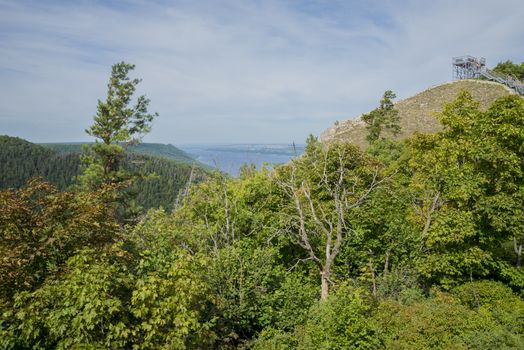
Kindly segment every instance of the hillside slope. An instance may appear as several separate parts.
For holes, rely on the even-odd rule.
[[[486,108],[495,100],[500,97],[515,93],[512,90],[499,83],[477,80],[461,80],[447,83],[430,88],[414,96],[395,103],[395,107],[399,112],[401,131],[396,139],[405,139],[417,132],[424,133],[430,133],[438,131],[441,127],[434,114],[440,111],[444,102],[448,102],[453,100],[461,90],[468,90],[476,100],[480,101],[482,108]],[[364,122],[358,117],[354,119],[343,121],[325,130],[320,136],[320,140],[325,143],[336,142],[351,142],[363,147],[367,146],[366,137],[367,133]]]
[[[18,188],[24,185],[29,178],[36,177],[41,177],[63,190],[67,189],[73,182],[75,176],[79,175],[81,169],[80,154],[81,144],[57,144],[53,147],[47,147],[29,142],[20,138],[0,135],[0,189],[13,188]],[[185,162],[176,161],[162,157],[158,157],[136,152],[128,154],[124,162],[124,167],[147,174],[157,174],[154,179],[138,181],[136,185],[137,203],[147,209],[162,206],[169,209],[174,205],[179,190],[185,187],[189,178],[193,166]],[[193,178],[195,182],[200,181],[206,176],[206,171],[197,165],[194,169]]]
[[[180,149],[170,144],[150,143],[141,143],[141,144],[129,146],[128,150],[131,152],[141,154],[155,156],[190,164],[197,162],[196,160],[187,153]],[[41,145],[56,151],[62,154],[75,153],[81,153],[82,149],[83,143],[44,143],[39,145]]]
[[[32,177],[39,176],[54,184],[60,188],[65,189],[71,182],[73,177],[77,175],[80,164],[80,160],[77,154],[61,154],[50,149],[30,142],[20,138],[4,135],[0,135],[0,189],[21,187]]]

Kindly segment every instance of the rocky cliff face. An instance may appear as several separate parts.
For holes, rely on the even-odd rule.
[[[400,134],[395,137],[397,139],[404,139],[409,137],[416,132],[425,133],[432,133],[440,130],[441,126],[436,118],[435,114],[441,111],[443,103],[452,101],[462,89],[469,91],[476,100],[480,101],[482,108],[486,108],[495,100],[500,97],[515,93],[513,91],[502,84],[478,80],[460,80],[432,87],[414,96],[400,101],[395,104],[395,108],[399,111],[401,130]],[[320,137],[321,142],[327,143],[336,142],[352,142],[364,148],[367,147],[365,123],[361,120],[359,115],[359,117],[341,122],[325,130]]]

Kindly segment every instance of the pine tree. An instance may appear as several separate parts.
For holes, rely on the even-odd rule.
[[[108,86],[107,96],[105,101],[98,100],[97,112],[94,118],[94,123],[86,130],[87,134],[96,138],[95,143],[86,149],[82,159],[85,168],[83,173],[76,179],[81,190],[94,190],[104,185],[110,185],[118,188],[117,202],[127,201],[125,207],[137,210],[132,200],[133,194],[129,191],[131,185],[138,176],[125,169],[122,165],[125,158],[125,150],[128,145],[139,143],[144,135],[150,131],[152,121],[159,113],[148,114],[149,99],[144,95],[139,96],[133,104],[133,95],[141,79],[130,79],[127,74],[136,67],[123,61],[112,66],[112,71]],[[122,218],[131,216],[120,211]]]
[[[133,106],[131,105],[136,86],[140,83],[140,79],[130,79],[127,74],[136,67],[123,61],[112,66],[112,71],[108,87],[107,97],[105,101],[98,100],[97,112],[94,118],[94,124],[85,132],[96,138],[96,142],[83,157],[83,161],[86,166],[84,172],[79,178],[79,182],[84,189],[94,189],[103,184],[117,184],[130,179],[129,174],[125,172],[121,166],[127,145],[139,143],[142,137],[150,131],[151,122],[158,114],[149,114],[147,109],[150,102],[144,95],[139,96]]]
[[[394,108],[393,99],[397,96],[390,90],[386,90],[380,102],[380,106],[369,113],[362,116],[362,120],[366,123],[368,132],[367,139],[370,143],[380,139],[381,134],[385,130],[390,131],[393,135],[397,135],[400,131],[398,111]]]

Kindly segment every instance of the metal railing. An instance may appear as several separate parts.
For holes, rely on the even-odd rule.
[[[521,95],[524,95],[524,83],[512,75],[507,75],[495,72],[486,68],[486,59],[481,57],[479,58],[468,55],[453,57],[452,62],[454,79],[462,80],[463,79],[480,79],[485,78],[485,79],[503,84],[514,90]]]
[[[501,74],[492,71],[486,68],[479,69],[479,74],[485,78],[491,81],[495,81],[505,85],[513,89],[521,95],[524,95],[524,84],[514,77]]]

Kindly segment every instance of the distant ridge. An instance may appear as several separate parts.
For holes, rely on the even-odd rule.
[[[40,177],[63,190],[69,189],[75,178],[81,171],[80,153],[82,149],[82,143],[35,144],[21,138],[4,135],[0,135],[0,190],[11,188],[21,188],[31,177]],[[161,207],[169,210],[177,203],[179,191],[184,189],[188,186],[188,182],[198,183],[207,177],[208,171],[184,152],[171,145],[147,144],[145,148],[137,148],[123,159],[122,165],[128,169],[155,176],[148,179],[141,179],[137,181],[133,189],[137,195],[137,203],[145,209]]]
[[[395,103],[395,107],[399,112],[401,131],[399,135],[394,138],[399,139],[404,139],[409,137],[416,132],[425,133],[433,133],[440,130],[441,126],[434,114],[440,111],[444,102],[450,102],[457,96],[460,91],[465,90],[470,92],[474,98],[480,102],[481,108],[485,109],[498,98],[516,93],[504,85],[494,82],[478,80],[461,80],[446,83],[432,87],[411,97],[402,100]],[[341,122],[325,130],[320,137],[321,142],[327,143],[334,142],[350,142],[358,145],[364,148],[368,145],[366,138],[367,133],[364,122],[359,117]]]
[[[129,146],[129,151],[135,153],[159,157],[188,164],[196,163],[201,166],[205,166],[201,164],[186,152],[170,144],[150,143],[139,143],[141,144]],[[90,143],[84,143],[81,142],[77,143],[41,143],[40,145],[51,149],[61,154],[78,153],[82,153],[82,146]]]

